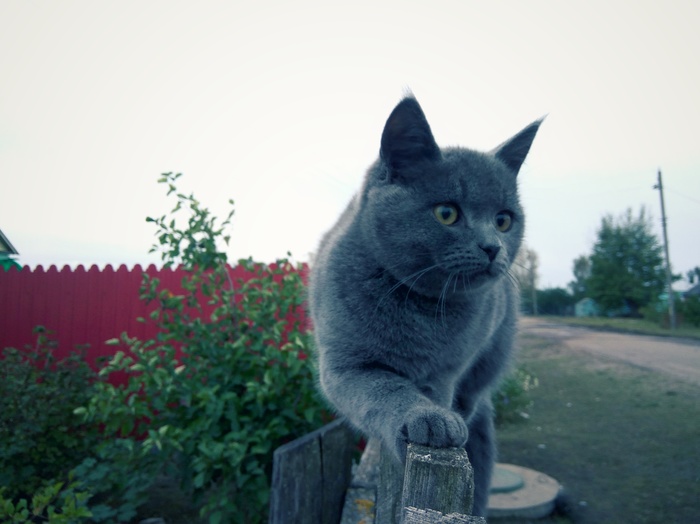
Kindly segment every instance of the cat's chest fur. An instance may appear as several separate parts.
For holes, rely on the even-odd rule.
[[[440,404],[449,405],[457,381],[482,353],[491,347],[496,333],[509,319],[509,280],[504,280],[482,292],[477,291],[466,297],[454,297],[453,289],[446,289],[443,297],[439,292],[437,298],[421,296],[407,284],[399,285],[385,270],[365,266],[358,260],[355,266],[357,273],[351,280],[344,274],[338,296],[345,296],[346,317],[349,336],[355,333],[349,344],[354,345],[353,340],[361,340],[362,344],[354,349],[355,356],[391,368],[410,380]],[[362,282],[351,286],[349,282]]]

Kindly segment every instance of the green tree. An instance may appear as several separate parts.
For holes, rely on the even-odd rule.
[[[587,296],[587,281],[591,274],[591,261],[589,256],[581,255],[573,261],[573,268],[574,280],[568,284],[573,296],[575,302],[576,302]]]
[[[640,308],[654,303],[665,288],[665,275],[662,254],[662,247],[652,231],[652,222],[643,206],[635,217],[630,208],[616,219],[610,214],[603,218],[590,260],[591,264],[590,276],[586,281],[588,295],[592,298],[608,313],[625,309],[629,314],[638,315]]]
[[[537,291],[539,313],[545,315],[557,315],[562,316],[572,314],[575,301],[573,296],[565,289],[561,288],[548,288],[546,289]]]

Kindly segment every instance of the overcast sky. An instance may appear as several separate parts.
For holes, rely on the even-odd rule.
[[[184,172],[180,187],[223,218],[229,197],[236,201],[229,256],[271,261],[291,251],[296,260],[306,260],[361,183],[366,167],[376,158],[384,120],[408,88],[423,106],[438,143],[489,150],[540,116],[548,114],[519,178],[527,219],[527,242],[540,256],[540,287],[567,286],[574,257],[590,252],[603,215],[648,206],[661,239],[659,192],[653,189],[658,167],[664,175],[671,258],[674,271],[683,273],[700,263],[700,5],[692,1],[479,2],[463,1],[244,2],[240,1],[86,1],[34,2],[2,0],[0,12],[0,228],[19,251],[21,264],[130,264],[156,261],[147,253],[154,240],[154,228],[144,218],[164,214],[173,206],[156,180],[163,171]]]

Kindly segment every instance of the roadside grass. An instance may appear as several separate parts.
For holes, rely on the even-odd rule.
[[[499,427],[500,461],[516,464],[544,472],[558,480],[565,488],[564,507],[556,515],[532,523],[623,523],[696,522],[700,513],[700,386],[678,381],[659,373],[589,355],[573,354],[557,343],[521,334],[520,363],[538,378],[539,387],[531,391],[532,404],[528,411],[529,419]],[[493,519],[502,524],[531,522],[527,520]]]
[[[589,327],[597,329],[608,330],[629,333],[659,336],[670,336],[696,339],[700,339],[700,327],[695,327],[687,325],[682,325],[673,331],[654,322],[642,319],[632,318],[585,317],[541,316],[540,318],[555,322],[573,325]]]

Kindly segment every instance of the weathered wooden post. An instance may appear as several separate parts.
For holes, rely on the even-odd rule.
[[[465,450],[461,448],[449,448],[441,449],[409,444],[405,468],[389,453],[383,448],[380,469],[380,477],[377,495],[377,512],[375,524],[486,523],[484,518],[469,516],[473,503],[473,472]]]
[[[270,506],[269,524],[322,524],[339,523],[346,490],[350,482],[352,457],[353,432],[341,418],[313,432],[280,447],[274,453]]]

